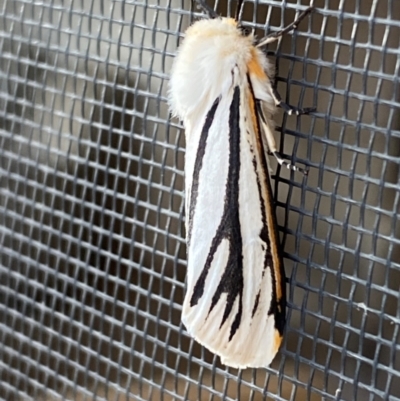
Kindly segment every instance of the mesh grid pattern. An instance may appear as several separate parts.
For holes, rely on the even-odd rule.
[[[278,112],[275,119],[281,152],[310,169],[308,178],[275,167],[274,188],[288,284],[287,327],[283,346],[269,369],[239,371],[221,366],[219,359],[190,339],[180,321],[186,270],[184,234],[183,190],[184,133],[180,122],[169,118],[166,95],[170,67],[183,32],[198,13],[188,1],[74,0],[0,0],[0,400],[272,400],[400,400],[399,289],[400,278],[399,171],[400,143],[399,93],[400,45],[400,3],[396,0],[314,0],[317,12],[267,52],[276,65],[278,90],[287,102],[304,107],[317,106],[315,114],[296,118]],[[243,23],[260,36],[288,24],[309,0],[258,0],[244,4]],[[233,14],[235,3],[217,2],[221,15]]]

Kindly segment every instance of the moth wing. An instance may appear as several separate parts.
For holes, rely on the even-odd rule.
[[[239,368],[269,366],[281,344],[285,315],[285,289],[283,265],[279,250],[273,202],[268,172],[255,105],[255,100],[251,81],[246,75],[243,80],[214,102],[201,126],[193,126],[188,137],[185,167],[186,181],[186,206],[188,257],[187,292],[184,301],[182,319],[188,331],[196,340],[221,357],[223,364]]]

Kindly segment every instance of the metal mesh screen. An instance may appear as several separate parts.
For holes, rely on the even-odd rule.
[[[219,359],[190,339],[180,321],[186,269],[183,216],[183,182],[184,134],[179,121],[169,119],[166,95],[169,72],[179,40],[196,14],[189,1],[73,0],[0,0],[0,400],[321,400],[400,400],[399,289],[400,278],[399,169],[400,145],[399,92],[400,4],[399,0],[315,0],[316,12],[268,53],[277,65],[278,90],[287,102],[304,107],[317,106],[316,114],[296,118],[277,113],[276,122],[281,151],[310,169],[308,178],[278,169],[274,181],[278,220],[288,280],[288,315],[284,344],[270,368],[240,371],[223,367]],[[292,21],[296,12],[308,6],[309,0],[246,2],[242,21],[260,36]],[[235,4],[218,2],[218,11],[223,15],[233,12]]]

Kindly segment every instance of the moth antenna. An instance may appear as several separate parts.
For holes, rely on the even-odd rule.
[[[243,0],[238,0],[237,6],[236,9],[235,17],[235,21],[238,21],[243,7]]]
[[[198,6],[207,14],[208,14],[209,18],[214,19],[219,17],[218,13],[212,8],[203,0],[195,0]]]

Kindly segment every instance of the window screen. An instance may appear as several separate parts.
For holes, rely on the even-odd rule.
[[[301,107],[317,107],[314,114],[298,117],[275,113],[276,135],[280,151],[296,163],[309,169],[309,177],[272,165],[272,181],[287,278],[288,303],[285,341],[270,368],[239,370],[224,367],[215,356],[190,339],[179,319],[185,286],[186,260],[184,217],[184,132],[180,121],[170,118],[166,101],[169,72],[184,31],[194,19],[205,16],[188,0],[49,0],[0,0],[0,399],[7,401],[32,400],[256,400],[400,400],[399,289],[400,278],[399,169],[400,145],[399,91],[400,47],[400,2],[396,0],[314,0],[316,11],[293,32],[265,51],[276,66],[276,87],[286,102]],[[309,5],[309,0],[246,0],[241,21],[259,37],[284,27]],[[208,2],[223,16],[234,14],[236,2]]]

